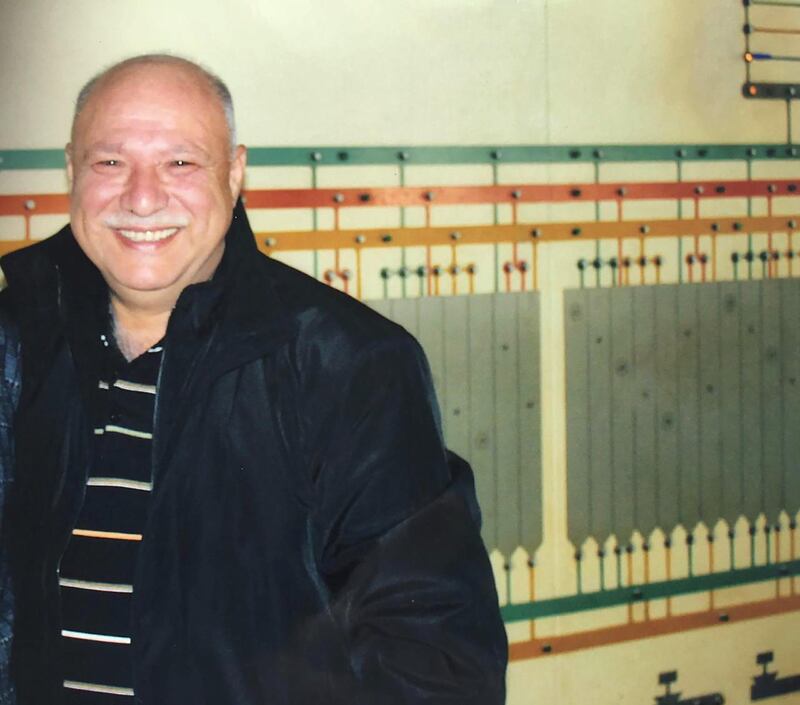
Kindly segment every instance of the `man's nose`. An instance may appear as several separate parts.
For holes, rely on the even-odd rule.
[[[150,215],[166,207],[168,196],[161,181],[157,168],[153,166],[136,165],[130,170],[125,188],[121,198],[121,205],[125,210],[140,216]]]

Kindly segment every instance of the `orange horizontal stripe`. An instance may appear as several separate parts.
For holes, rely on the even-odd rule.
[[[672,237],[687,235],[701,235],[744,234],[750,232],[788,232],[800,225],[800,215],[776,217],[735,217],[688,219],[650,219],[615,221],[555,222],[508,225],[495,225],[308,231],[261,232],[255,235],[259,249],[267,254],[277,251],[349,248],[354,249],[374,247],[401,247],[435,245],[458,245],[491,244],[499,242],[572,241],[602,239]],[[797,223],[790,228],[793,219]]]
[[[571,652],[629,641],[688,631],[695,629],[716,626],[800,610],[800,594],[759,602],[749,603],[701,612],[631,623],[607,628],[509,644],[509,660],[515,661]]]
[[[82,529],[74,529],[72,533],[76,536],[107,539],[111,539],[133,541],[142,541],[142,534],[103,531]]]
[[[720,198],[758,196],[799,195],[800,181],[788,179],[728,180],[586,183],[530,184],[419,187],[284,189],[268,189],[250,190],[243,194],[248,208],[263,208],[267,209],[294,208],[451,205],[460,204],[545,202],[697,198]],[[67,194],[14,194],[0,196],[0,216],[26,216],[48,214],[67,214],[70,208]]]

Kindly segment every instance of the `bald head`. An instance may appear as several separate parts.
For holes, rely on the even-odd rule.
[[[71,129],[71,140],[75,140],[76,126],[82,113],[93,97],[103,88],[135,70],[146,67],[161,67],[170,68],[182,73],[208,90],[217,100],[224,115],[227,127],[231,154],[235,151],[237,145],[235,119],[232,97],[227,85],[216,75],[196,63],[181,57],[165,54],[147,54],[129,58],[111,66],[89,80],[81,89],[76,100]]]

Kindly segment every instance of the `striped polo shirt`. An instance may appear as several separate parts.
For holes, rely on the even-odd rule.
[[[131,603],[137,554],[143,534],[151,488],[151,453],[154,403],[162,349],[159,344],[128,363],[117,348],[112,336],[103,334],[101,338],[105,363],[98,382],[95,408],[93,461],[86,484],[84,501],[74,529],[59,564],[64,702],[68,705],[127,705],[134,702],[131,643]]]

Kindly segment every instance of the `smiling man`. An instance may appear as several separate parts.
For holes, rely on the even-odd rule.
[[[18,324],[22,342],[23,390],[15,421],[16,469],[4,536],[17,598],[12,663],[20,702],[28,705],[325,704],[441,703],[487,705],[503,702],[506,642],[488,561],[480,536],[470,468],[445,450],[426,360],[409,334],[352,299],[258,253],[240,198],[247,152],[236,144],[231,96],[221,80],[187,60],[162,55],[137,57],[115,65],[88,83],[78,97],[66,165],[71,188],[70,225],[48,240],[2,259],[8,283],[0,302]]]

